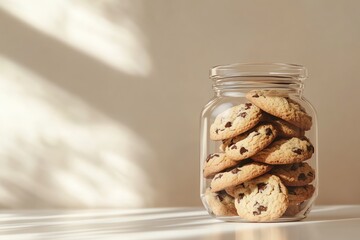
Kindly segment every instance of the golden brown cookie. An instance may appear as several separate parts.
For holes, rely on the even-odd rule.
[[[228,109],[220,114],[216,117],[214,123],[210,127],[210,139],[215,140],[221,140],[231,138],[245,132],[253,127],[261,120],[262,116],[262,111],[258,107],[251,103],[244,103],[246,104],[241,104]]]
[[[289,204],[286,187],[282,184],[281,180],[275,175],[266,174],[264,175],[244,183],[244,187],[238,187],[235,192],[235,206],[237,210],[238,215],[243,218],[249,221],[262,222],[270,221],[275,220],[282,216],[288,207]]]
[[[277,131],[274,126],[268,123],[263,123],[246,132],[224,142],[222,148],[225,149],[226,155],[229,158],[233,160],[239,161],[250,157],[257,153],[266,147],[275,139],[277,135]]]
[[[315,191],[315,187],[312,185],[305,185],[307,186],[293,187],[287,187],[288,191],[288,195],[290,204],[293,205],[303,202],[311,198],[313,195]]]
[[[223,172],[216,174],[211,182],[211,188],[212,192],[215,192],[223,190],[227,188],[235,186],[259,176],[271,170],[272,166],[265,164],[255,162],[241,161],[239,165],[232,169],[226,172]]]
[[[208,156],[205,161],[204,169],[203,174],[205,178],[211,178],[216,174],[224,170],[234,166],[238,164],[239,163],[238,161],[234,161],[228,158],[225,154],[226,153],[215,153],[208,155]]]
[[[304,162],[299,162],[301,163],[296,163],[288,165],[279,165],[273,168],[272,170],[272,174],[277,175],[282,181],[286,186],[304,186],[312,182],[315,178],[315,171],[309,164]]]
[[[237,213],[234,204],[234,198],[225,193],[224,191],[220,192],[211,192],[209,188],[206,190],[205,197],[206,201],[213,214],[217,216],[233,216],[237,215]]]
[[[290,139],[280,139],[275,141],[266,148],[261,151],[250,158],[256,161],[274,165],[281,164],[290,164],[299,162],[304,161],[310,158],[314,152],[314,147],[307,138],[298,138],[294,137]]]
[[[263,116],[263,121],[271,123],[277,130],[277,133],[278,137],[287,138],[297,137],[300,138],[304,136],[305,135],[305,131],[304,130],[281,119],[266,113],[264,113]]]
[[[254,90],[249,92],[246,96],[248,100],[249,100],[261,109],[266,112],[272,115],[282,119],[302,129],[307,130],[311,129],[312,123],[312,117],[308,115],[303,107],[298,103],[282,93],[278,91],[272,90]]]

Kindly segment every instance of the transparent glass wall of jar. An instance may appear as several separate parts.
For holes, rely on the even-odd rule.
[[[225,221],[246,222],[262,222],[295,221],[305,218],[311,209],[318,192],[318,162],[317,123],[315,110],[309,102],[303,97],[304,82],[307,77],[307,71],[303,66],[292,64],[270,63],[256,63],[252,64],[235,64],[211,68],[210,76],[213,86],[214,96],[205,106],[201,115],[200,157],[200,193],[203,204],[211,216]]]

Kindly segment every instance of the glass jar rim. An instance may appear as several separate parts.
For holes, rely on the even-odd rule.
[[[237,63],[226,65],[219,65],[214,67],[210,69],[210,79],[215,80],[227,78],[242,77],[274,77],[283,78],[288,80],[291,79],[303,81],[307,78],[307,69],[303,66],[298,64],[278,63],[265,63]]]

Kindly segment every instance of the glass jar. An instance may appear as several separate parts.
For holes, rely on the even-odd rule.
[[[317,195],[318,189],[318,170],[317,123],[315,110],[303,96],[304,81],[307,77],[307,70],[301,65],[274,63],[249,63],[218,66],[211,69],[210,78],[213,82],[214,97],[206,104],[201,115],[200,164],[201,168],[200,191],[202,202],[210,215],[221,220],[239,222],[272,222],[301,220],[307,216]]]

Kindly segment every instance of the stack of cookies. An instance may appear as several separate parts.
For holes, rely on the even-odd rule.
[[[206,203],[215,216],[239,216],[245,220],[262,222],[275,220],[281,217],[293,217],[300,213],[304,213],[310,205],[305,202],[310,199],[315,191],[315,187],[311,184],[315,178],[315,170],[305,161],[310,159],[314,152],[314,147],[305,135],[312,125],[312,119],[301,105],[287,96],[281,96],[277,91],[258,90],[247,93],[246,97],[250,102],[238,105],[228,109],[217,116],[214,122],[210,127],[210,140],[221,141],[218,152],[210,154],[205,160],[203,174],[209,184],[205,194]]]

